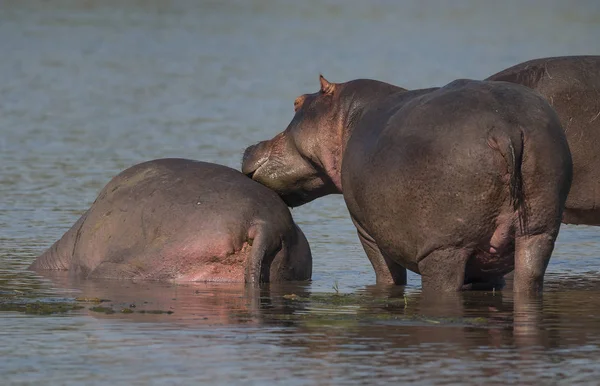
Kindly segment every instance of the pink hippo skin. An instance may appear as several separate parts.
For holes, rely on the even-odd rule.
[[[34,261],[30,268],[34,270],[67,270],[87,278],[162,280],[180,282],[274,282],[311,279],[312,261],[309,245],[304,235],[294,222],[287,206],[274,192],[248,178],[236,170],[221,165],[182,159],[159,159],[135,165],[116,176],[105,186],[92,206],[65,235]]]

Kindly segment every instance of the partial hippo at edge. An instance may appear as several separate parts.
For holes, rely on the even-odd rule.
[[[35,260],[30,270],[69,270],[75,275],[91,278],[158,280],[180,282],[273,282],[309,280],[312,272],[312,258],[309,245],[303,233],[294,222],[287,206],[273,191],[251,180],[238,171],[221,165],[183,159],[159,159],[136,165],[120,173],[105,186],[91,207],[60,240]]]
[[[514,292],[531,294],[542,290],[545,271],[553,250],[572,177],[572,160],[560,121],[551,106],[538,94],[523,86],[504,82],[457,80],[441,88],[410,91],[375,80],[361,79],[335,85],[320,77],[321,87],[317,93],[299,96],[294,103],[295,115],[288,127],[272,139],[247,148],[242,163],[243,173],[273,189],[291,206],[300,206],[326,194],[342,193],[363,246],[376,273],[378,283],[406,284],[406,268],[421,275],[423,290],[455,291],[481,285],[503,283],[503,276],[514,270]]]
[[[574,224],[600,225],[600,56],[570,56],[568,57],[554,57],[537,59],[518,64],[491,76],[486,80],[504,81],[521,84],[533,89],[545,97],[558,114],[567,137],[573,161],[573,180],[563,217],[563,223]]]

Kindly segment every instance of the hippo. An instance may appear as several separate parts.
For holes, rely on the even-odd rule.
[[[253,181],[238,171],[225,166],[193,160],[172,158],[153,160],[132,166],[114,177],[102,190],[90,208],[61,238],[31,264],[30,270],[67,270],[74,275],[86,278],[152,280],[179,282],[240,282],[253,283],[309,280],[312,272],[312,258],[309,245],[302,231],[294,222],[287,206],[273,191]]]
[[[563,222],[570,224],[600,225],[600,150],[600,89],[600,56],[567,56],[536,59],[521,63],[490,76],[486,80],[513,82],[532,88],[546,98],[558,114],[566,134],[573,160],[573,180],[563,216]]]
[[[439,88],[409,91],[377,80],[359,79],[343,83],[331,83],[321,76],[319,92],[299,96],[294,102],[295,114],[287,128],[273,138],[248,147],[243,156],[241,172],[277,192],[290,207],[300,206],[327,194],[342,194],[365,251],[375,271],[378,283],[406,284],[406,268],[422,276],[422,289],[447,292],[501,285],[505,275],[514,270],[513,291],[527,295],[542,292],[544,275],[560,227],[562,214],[572,179],[572,162],[568,145],[559,118],[545,99],[527,87],[511,83],[459,79]]]

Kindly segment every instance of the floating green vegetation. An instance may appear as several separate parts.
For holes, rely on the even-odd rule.
[[[112,308],[108,307],[98,306],[93,306],[95,307],[90,307],[89,310],[93,312],[108,314],[114,314],[115,312]]]
[[[371,295],[356,293],[313,293],[307,297],[302,297],[295,294],[291,294],[283,295],[283,299],[301,302],[308,302],[312,304],[317,304],[333,306],[370,305],[377,305],[377,306],[389,304],[400,305],[407,305],[406,297],[375,297]]]
[[[424,324],[446,326],[450,325],[471,326],[480,326],[488,324],[488,319],[484,317],[436,317],[419,314],[418,308],[409,303],[408,298],[404,295],[393,297],[380,297],[362,293],[353,293],[345,294],[337,293],[313,293],[306,297],[299,296],[293,293],[282,296],[285,302],[297,304],[298,310],[292,313],[281,314],[273,313],[268,316],[273,320],[282,321],[297,321],[309,326],[351,327],[359,324],[386,321],[393,323]]]
[[[335,280],[334,285],[333,284],[332,288],[335,292],[337,296],[339,293],[339,287],[338,282],[339,281]]]
[[[110,307],[99,306],[89,307],[90,311],[99,313],[110,314],[120,313],[123,314],[131,314],[135,313],[142,314],[167,314],[169,315],[175,313],[170,310],[166,311],[162,310],[143,310],[135,311],[130,308],[124,308],[119,311],[117,311]]]
[[[70,311],[77,310],[84,308],[83,306],[77,304],[65,302],[45,302],[37,301],[35,302],[16,302],[0,303],[0,311],[4,311],[21,312],[26,314],[39,315],[48,315],[65,313]]]
[[[106,299],[102,299],[95,297],[87,298],[89,297],[78,297],[74,299],[76,302],[85,303],[90,303],[99,304],[104,302],[108,302],[111,300]]]

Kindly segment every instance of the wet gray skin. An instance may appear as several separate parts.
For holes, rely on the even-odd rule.
[[[129,168],[112,179],[103,189],[91,207],[62,238],[34,261],[30,268],[37,271],[64,270],[85,278],[135,279],[183,282],[275,282],[311,279],[312,259],[309,245],[303,233],[294,222],[288,208],[274,192],[250,180],[236,170],[220,165],[183,159],[160,159],[142,163]]]
[[[339,84],[330,83],[321,76],[319,92],[296,98],[294,118],[286,129],[272,139],[247,148],[243,158],[242,172],[276,191],[289,206],[299,206],[332,192],[342,194],[379,283],[406,284],[406,268],[422,275],[423,290],[455,291],[466,288],[501,285],[503,276],[514,270],[514,291],[522,293],[536,293],[542,290],[544,273],[552,252],[572,178],[572,161],[562,126],[552,107],[538,94],[523,86],[502,82],[457,80],[441,88],[409,91],[378,81],[361,79]]]
[[[524,85],[537,91],[553,106],[560,119],[566,134],[573,160],[573,180],[563,216],[563,222],[573,224],[600,225],[600,150],[600,89],[600,56],[567,56],[535,59],[516,65],[490,76],[487,80],[506,81]]]

